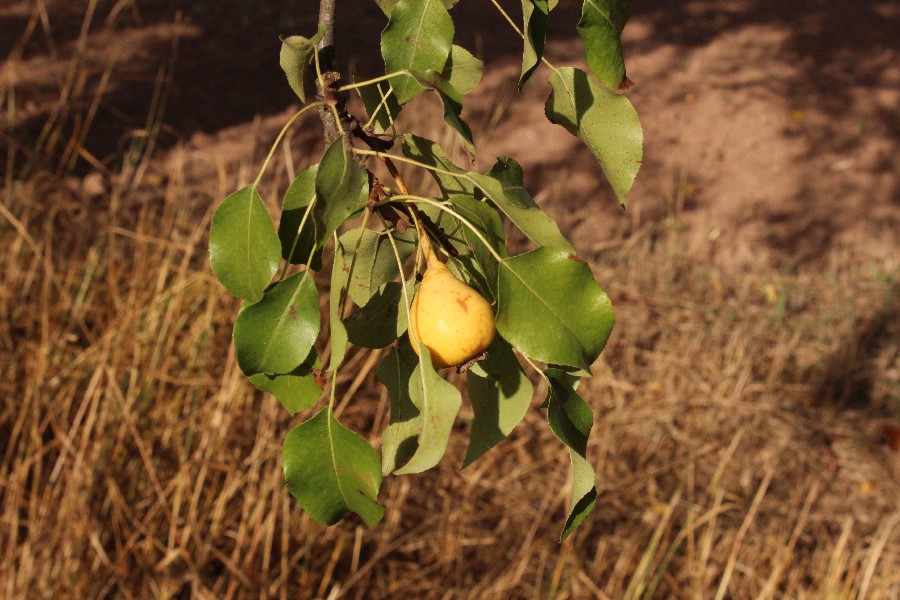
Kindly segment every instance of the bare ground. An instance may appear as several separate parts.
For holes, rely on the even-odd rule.
[[[444,463],[428,474],[385,481],[386,521],[371,530],[352,518],[329,530],[309,521],[281,486],[280,441],[293,422],[272,397],[251,390],[228,348],[236,307],[205,266],[205,238],[212,209],[227,192],[253,178],[272,139],[295,108],[277,65],[277,34],[313,31],[313,3],[158,2],[12,2],[0,8],[0,52],[9,56],[2,78],[2,155],[5,165],[0,232],[4,245],[0,309],[0,419],[0,594],[7,597],[572,598],[900,598],[900,462],[897,451],[900,417],[898,132],[900,11],[892,2],[664,2],[638,7],[626,30],[626,59],[645,133],[645,161],[625,213],[618,208],[588,152],[542,116],[547,89],[539,76],[515,97],[515,39],[489,4],[467,0],[458,7],[458,41],[488,59],[487,77],[463,113],[475,129],[481,169],[502,153],[522,161],[532,193],[560,222],[615,302],[618,322],[612,340],[581,391],[596,413],[589,451],[602,492],[594,516],[565,544],[555,542],[565,516],[569,461],[534,409],[510,439],[463,472],[467,408]],[[377,355],[353,353],[342,380],[341,419],[374,441],[386,422],[387,401],[371,374]],[[361,46],[342,50],[355,71],[375,70],[380,12],[368,3],[341,3],[339,39],[359,40]],[[297,130],[269,177],[271,207],[292,172],[317,159],[319,130],[313,121]],[[434,107],[423,98],[406,123],[452,147],[451,137],[429,123]],[[547,52],[553,62],[580,64],[577,42],[555,35]],[[562,5],[554,14],[559,36],[570,31],[578,12]]]

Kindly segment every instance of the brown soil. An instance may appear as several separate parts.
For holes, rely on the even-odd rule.
[[[535,408],[508,441],[462,472],[466,425],[462,421],[443,464],[425,476],[387,479],[381,498],[389,509],[385,522],[369,530],[352,518],[329,530],[308,521],[281,486],[280,440],[292,423],[272,397],[249,390],[228,350],[235,309],[206,267],[205,237],[211,210],[223,195],[252,179],[277,132],[297,107],[277,63],[278,36],[315,30],[315,2],[45,0],[0,5],[0,124],[0,164],[5,165],[0,234],[6,253],[0,286],[0,357],[0,394],[12,399],[0,411],[0,597],[156,597],[427,598],[846,597],[895,598],[900,594],[900,461],[896,452],[900,415],[900,187],[900,7],[890,0],[801,3],[767,0],[636,3],[624,37],[631,98],[644,125],[645,160],[623,213],[587,149],[544,116],[545,71],[515,95],[520,43],[488,1],[464,0],[455,9],[458,42],[487,60],[486,77],[462,113],[475,130],[479,169],[508,154],[523,164],[531,194],[556,218],[613,299],[618,319],[613,338],[581,391],[596,412],[590,451],[601,493],[595,516],[565,545],[554,540],[565,518],[567,459]],[[337,39],[347,72],[376,73],[382,13],[372,2],[339,2]],[[341,389],[360,386],[353,402],[341,401],[342,419],[374,441],[385,422],[385,398],[374,380],[369,354],[353,353]],[[296,128],[267,178],[273,212],[291,173],[317,160],[321,147],[317,123]],[[583,65],[579,44],[571,35],[579,10],[563,2],[554,13],[547,55],[553,63]],[[426,97],[404,111],[405,124],[459,152]],[[410,183],[428,190],[426,179],[410,174]]]

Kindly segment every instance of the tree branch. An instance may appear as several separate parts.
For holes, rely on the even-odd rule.
[[[331,87],[334,83],[335,78],[334,57],[334,20],[336,0],[320,0],[319,21],[319,27],[325,31],[318,45],[324,78],[327,86]],[[327,147],[342,135],[342,129],[336,121],[333,112],[327,107],[319,107],[319,113],[323,126],[325,142]],[[317,80],[316,84],[318,95],[322,98],[326,98],[331,91],[322,88],[321,83]]]

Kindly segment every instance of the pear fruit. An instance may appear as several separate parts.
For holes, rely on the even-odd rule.
[[[414,350],[419,353],[416,339],[429,350],[434,367],[441,368],[462,365],[482,354],[492,342],[495,335],[495,319],[490,304],[478,292],[455,277],[445,264],[440,261],[433,251],[427,238],[424,234],[421,238],[426,261],[426,270],[410,308],[410,325],[409,336]]]

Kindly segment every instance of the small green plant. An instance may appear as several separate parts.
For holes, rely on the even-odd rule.
[[[615,321],[610,301],[554,220],[543,212],[524,188],[522,169],[512,157],[500,157],[486,174],[457,166],[435,142],[403,130],[395,119],[413,97],[426,92],[442,104],[444,119],[468,153],[476,151],[472,133],[462,117],[463,97],[474,90],[482,77],[483,63],[454,42],[453,0],[376,0],[388,19],[380,38],[385,74],[345,84],[335,69],[332,34],[333,0],[322,0],[319,31],[313,36],[283,38],[280,63],[303,106],[288,122],[271,149],[269,160],[289,127],[318,108],[328,146],[318,162],[300,173],[285,192],[278,228],[270,219],[258,191],[268,158],[255,182],[225,197],[212,219],[209,262],[222,285],[245,302],[234,325],[233,338],[238,364],[254,385],[275,395],[292,415],[328,399],[319,412],[287,433],[282,451],[287,487],[314,520],[331,525],[352,511],[370,525],[379,522],[386,510],[376,501],[383,476],[419,473],[440,462],[462,400],[460,390],[443,378],[437,367],[452,366],[465,373],[467,394],[475,413],[464,467],[510,434],[532,404],[533,388],[516,355],[545,379],[550,393],[543,404],[551,431],[568,447],[573,467],[572,504],[561,538],[568,536],[592,510],[596,500],[595,473],[585,456],[593,413],[575,390],[605,346]],[[553,0],[523,0],[521,29],[495,0],[489,0],[524,41],[519,90],[543,62],[549,71],[550,94],[545,107],[547,117],[586,143],[623,206],[642,160],[642,129],[628,98],[612,91],[628,88],[619,37],[628,15],[628,0],[585,0],[577,30],[584,43],[591,73],[572,67],[556,67],[542,56]],[[350,344],[385,353],[376,375],[389,391],[392,416],[381,436],[381,456],[360,436],[342,425],[334,415],[336,380]],[[451,329],[461,313],[442,309],[441,294],[457,293],[481,307],[474,342]],[[332,254],[327,366],[317,354],[315,344],[322,334],[319,293],[312,274],[324,265]],[[407,189],[397,165],[426,171],[438,183],[440,197],[419,196]],[[508,220],[535,245],[531,250],[511,257],[505,242],[504,220]],[[416,273],[424,256],[445,287],[419,282]],[[347,112],[343,96],[357,92],[367,112],[365,120]],[[422,341],[435,329],[441,345],[458,343],[469,349],[447,354]],[[386,168],[390,182],[377,178],[378,162]],[[307,80],[315,80],[317,96],[307,95]],[[427,285],[429,300],[415,301]]]

